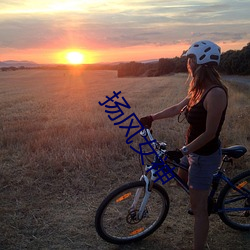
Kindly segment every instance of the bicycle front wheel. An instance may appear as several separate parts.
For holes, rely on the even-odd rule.
[[[167,192],[159,185],[155,183],[154,184],[149,198],[142,214],[142,218],[139,218],[138,213],[144,197],[146,185],[144,181],[138,181],[136,182],[128,183],[117,189],[111,193],[105,198],[96,212],[95,225],[97,233],[105,240],[111,243],[118,244],[124,244],[133,242],[144,238],[153,233],[163,222],[167,215],[169,208],[169,198]],[[131,209],[132,204],[137,206]]]
[[[224,223],[233,228],[237,230],[247,231],[250,230],[250,171],[245,171],[232,179],[231,181],[232,187],[229,183],[223,188],[218,198],[218,212],[221,219]],[[238,189],[236,191],[235,187]]]

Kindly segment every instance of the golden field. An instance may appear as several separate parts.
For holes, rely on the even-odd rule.
[[[10,72],[0,72],[0,216],[0,249],[144,249],[190,249],[192,245],[192,231],[193,218],[187,214],[188,205],[188,197],[178,188],[165,184],[171,200],[170,212],[162,226],[152,235],[141,242],[131,245],[119,247],[105,242],[97,236],[94,226],[95,211],[102,200],[108,193],[123,183],[140,179],[141,171],[137,154],[126,145],[125,131],[114,124],[109,119],[104,106],[100,106],[98,102],[104,102],[107,96],[111,97],[114,91],[122,91],[120,97],[124,97],[131,107],[125,114],[134,113],[139,117],[158,111],[183,99],[187,90],[186,75],[182,74],[153,78],[117,78],[116,71],[80,71],[76,68],[71,70],[22,70]],[[226,82],[230,97],[227,115],[221,136],[223,147],[240,144],[250,148],[249,120],[250,104],[250,87],[246,85]],[[236,231],[223,224],[217,215],[211,215],[210,230],[208,242],[211,249],[247,249],[250,244],[249,234]],[[176,117],[166,120],[158,121],[153,124],[155,138],[166,141],[170,150],[183,145],[185,132],[187,126],[186,122],[178,123]],[[236,161],[236,165],[227,167],[229,177],[249,168],[249,151],[245,156]]]

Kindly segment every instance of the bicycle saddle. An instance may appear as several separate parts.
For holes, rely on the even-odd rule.
[[[244,155],[247,151],[247,149],[243,146],[239,145],[235,145],[235,146],[228,147],[226,148],[222,148],[222,153],[223,155],[227,155],[227,156],[235,158],[239,158]]]

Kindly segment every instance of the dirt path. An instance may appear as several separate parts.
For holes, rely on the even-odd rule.
[[[250,86],[250,76],[246,76],[230,75],[224,75],[223,74],[222,79],[226,81],[239,83],[242,84],[246,84]]]

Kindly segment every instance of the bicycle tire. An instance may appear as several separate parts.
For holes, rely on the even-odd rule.
[[[222,221],[229,226],[234,229],[244,231],[250,231],[250,215],[249,204],[247,204],[250,200],[250,169],[238,175],[231,180],[231,182],[234,186],[239,188],[248,195],[248,198],[245,197],[237,191],[232,188],[229,184],[226,184],[224,188],[221,191],[218,198],[218,213]],[[241,211],[230,211],[225,209],[231,209],[244,208],[245,206],[249,210]]]
[[[100,237],[106,241],[115,244],[126,244],[141,240],[151,234],[157,229],[158,229],[165,219],[169,209],[169,198],[167,193],[163,187],[156,183],[153,184],[150,197],[148,201],[145,209],[143,218],[138,221],[132,221],[134,224],[129,221],[130,216],[129,209],[133,202],[134,194],[138,188],[143,188],[142,190],[145,190],[145,181],[138,181],[126,184],[111,192],[103,201],[97,210],[95,220],[95,224],[96,230]],[[139,201],[141,201],[144,195],[144,191],[140,197]]]

